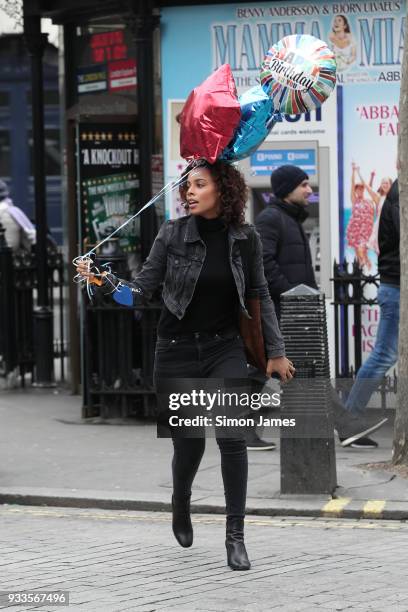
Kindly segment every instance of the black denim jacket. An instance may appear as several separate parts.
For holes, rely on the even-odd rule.
[[[131,282],[121,280],[110,273],[109,278],[113,284],[117,285],[119,281],[131,288],[135,305],[148,301],[163,281],[163,300],[169,311],[179,319],[182,319],[191,300],[206,256],[206,247],[199,234],[195,217],[191,215],[175,220],[170,220],[162,224],[142,269]],[[270,297],[267,283],[264,274],[262,248],[260,237],[253,226],[247,224],[243,226],[229,226],[228,231],[230,265],[237,288],[241,310],[249,317],[245,304],[245,281],[240,249],[237,240],[250,240],[251,266],[250,275],[253,289],[257,290],[260,299],[263,331],[267,356],[270,358],[285,355],[284,342],[280,332],[273,303]],[[111,292],[111,284],[106,282],[101,291]]]

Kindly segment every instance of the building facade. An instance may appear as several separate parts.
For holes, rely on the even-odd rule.
[[[30,218],[34,219],[33,153],[31,91],[29,59],[22,34],[5,34],[0,37],[0,177],[8,183],[13,201],[23,209]],[[61,169],[62,165],[60,135],[59,89],[58,80],[58,50],[52,44],[48,44],[44,56],[45,150],[45,163],[48,225],[52,236],[58,244],[62,244],[63,240],[61,193]]]
[[[179,125],[176,119],[190,91],[224,62],[231,65],[239,95],[259,82],[259,67],[269,47],[289,34],[310,34],[326,41],[337,59],[337,88],[322,107],[304,115],[287,115],[274,128],[256,153],[239,163],[251,189],[248,218],[251,222],[270,198],[269,177],[272,170],[283,163],[293,163],[307,170],[314,190],[306,230],[310,238],[316,275],[329,305],[332,298],[332,260],[355,257],[353,207],[358,184],[370,218],[373,236],[367,237],[365,273],[376,273],[375,230],[387,186],[396,176],[399,89],[406,11],[406,1],[337,3],[333,0],[307,2],[287,0],[268,3],[160,2],[154,5],[147,0],[120,3],[70,2],[59,0],[51,4],[38,1],[34,10],[63,27],[61,80],[64,196],[63,204],[69,259],[88,250],[152,196],[152,178],[159,187],[177,177],[185,166],[179,152]],[[183,214],[174,190],[163,204],[145,211],[130,233],[119,238],[119,247],[127,254],[130,267],[136,268],[147,254],[161,220]],[[363,308],[363,359],[370,352],[376,335],[377,308]],[[70,290],[72,347],[79,349],[75,290]]]
[[[359,241],[360,222],[353,217],[353,204],[359,196],[365,207],[365,225],[372,229],[365,235],[367,259],[362,268],[366,274],[376,274],[377,260],[375,234],[384,197],[397,173],[398,108],[406,13],[406,1],[339,3],[333,0],[311,2],[279,1],[269,3],[238,3],[163,7],[161,13],[162,41],[162,77],[165,175],[167,180],[176,176],[183,164],[178,149],[179,126],[175,119],[191,90],[222,64],[230,63],[239,95],[260,82],[260,65],[269,48],[285,36],[296,34],[310,34],[326,42],[333,51],[337,62],[337,87],[322,107],[304,115],[286,115],[281,123],[277,123],[256,153],[238,163],[251,189],[248,216],[251,222],[270,197],[270,172],[278,166],[288,162],[300,166],[310,175],[313,194],[305,227],[310,239],[316,276],[330,304],[332,297],[332,268],[334,259],[351,261],[359,255],[355,246]],[[370,353],[375,339],[378,316],[377,308],[366,306],[362,313],[363,359]],[[167,202],[167,214],[172,217],[183,213],[174,194]],[[330,329],[332,321],[332,309],[328,309]],[[180,65],[184,67],[180,79]]]

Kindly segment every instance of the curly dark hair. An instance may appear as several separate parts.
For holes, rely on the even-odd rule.
[[[231,224],[243,225],[245,222],[245,210],[248,193],[248,189],[243,176],[239,170],[229,163],[218,160],[211,164],[205,160],[200,160],[191,164],[183,171],[181,176],[186,178],[181,184],[179,188],[180,196],[185,207],[188,211],[188,205],[186,200],[187,188],[186,184],[188,175],[194,167],[203,167],[209,170],[218,188],[220,195],[221,212],[220,217],[227,226]]]

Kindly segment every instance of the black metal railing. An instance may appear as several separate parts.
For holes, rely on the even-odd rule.
[[[84,333],[83,402],[83,417],[122,418],[133,416],[154,416],[156,412],[156,403],[153,385],[153,370],[157,325],[162,305],[159,301],[144,307],[122,307],[109,299],[100,296],[92,302],[86,304],[83,326]]]
[[[153,386],[153,372],[157,325],[162,305],[159,291],[146,306],[131,307],[121,306],[114,301],[111,295],[104,296],[97,292],[90,301],[83,289],[82,352],[82,362],[83,418],[98,417],[103,419],[122,418],[134,416],[154,416],[156,412],[156,398]],[[95,262],[98,267],[108,264],[119,278],[129,280],[131,275],[126,254],[122,252],[115,238],[106,243],[106,254],[102,248]]]
[[[13,372],[18,374],[20,386],[24,387],[28,377],[31,384],[34,378],[34,332],[33,313],[37,303],[37,270],[35,252],[24,249],[14,252],[7,246],[4,235],[4,229],[0,226],[0,310],[1,314],[0,329],[0,341],[1,371],[2,376],[6,378]],[[47,248],[49,283],[49,303],[52,310],[54,323],[54,348],[53,352],[55,371],[55,379],[61,382],[65,380],[66,372],[65,361],[68,353],[64,325],[64,265],[63,258],[57,247],[50,243]]]
[[[341,379],[351,380],[361,367],[363,350],[362,317],[362,308],[377,305],[377,292],[380,282],[379,275],[364,274],[355,259],[353,263],[346,262],[338,263],[334,260],[333,271],[334,299],[332,303],[334,307],[335,353],[335,377],[340,391],[343,387]],[[392,375],[384,378],[378,390],[381,397],[381,408],[387,408],[387,393],[396,393],[397,378],[395,371]],[[375,295],[368,295],[373,292],[375,288]]]

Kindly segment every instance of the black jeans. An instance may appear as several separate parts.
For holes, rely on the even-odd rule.
[[[243,379],[247,377],[247,366],[242,340],[236,331],[215,334],[199,333],[167,339],[158,338],[156,346],[154,374],[155,382],[161,378],[228,378]],[[246,442],[244,438],[224,438],[217,436],[217,442],[221,455],[221,469],[225,496],[227,516],[245,517],[245,510],[248,468]],[[173,436],[174,453],[172,463],[172,468],[174,495],[176,499],[184,498],[191,494],[191,488],[205,449],[205,438],[181,438]]]

